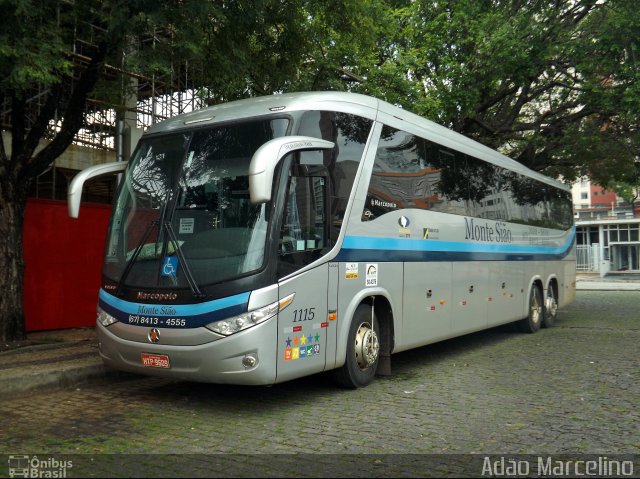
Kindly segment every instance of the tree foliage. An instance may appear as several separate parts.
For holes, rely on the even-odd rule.
[[[588,173],[600,181],[603,170],[613,175],[621,174],[638,157],[638,109],[640,105],[638,56],[640,45],[640,15],[634,0],[498,1],[459,0],[454,1],[418,0],[403,2],[388,7],[377,51],[369,64],[361,63],[355,71],[368,79],[354,89],[381,97],[450,127],[489,146],[500,150],[531,168],[555,176],[560,174],[569,179]]]

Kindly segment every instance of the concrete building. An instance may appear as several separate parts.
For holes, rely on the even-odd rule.
[[[615,194],[588,180],[584,179],[574,184],[572,190],[576,224],[577,267],[579,271],[599,272],[602,277],[607,273],[622,272],[640,272],[640,208],[634,209]]]

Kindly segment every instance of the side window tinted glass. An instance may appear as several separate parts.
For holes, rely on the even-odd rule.
[[[466,168],[464,156],[457,156],[454,151],[435,144],[413,134],[385,126],[382,131],[377,151],[362,217],[363,222],[373,220],[387,213],[403,208],[416,208],[456,214],[465,214],[469,185],[467,180],[459,176],[457,167]]]
[[[374,121],[355,115],[329,111],[309,111],[304,113],[300,119],[297,134],[319,138],[334,142],[337,146],[331,150],[324,150],[320,152],[305,152],[310,163],[312,155],[317,163],[324,165],[328,172],[326,183],[329,205],[330,241],[335,242],[340,232],[348,201],[354,184],[355,178],[373,122]]]
[[[550,186],[533,179],[400,130],[384,126],[379,141],[361,221],[370,221],[392,211],[403,208],[416,208],[451,214],[491,219],[544,227],[567,229],[571,227],[573,221],[571,203],[568,192]]]

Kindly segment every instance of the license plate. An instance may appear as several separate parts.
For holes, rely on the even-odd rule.
[[[141,354],[141,359],[143,366],[147,367],[164,368],[170,368],[169,355],[159,355],[144,353]]]

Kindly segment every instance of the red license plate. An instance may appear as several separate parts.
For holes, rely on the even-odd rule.
[[[168,355],[159,355],[143,353],[141,355],[141,359],[143,366],[147,367],[164,368],[170,368],[170,363]]]

